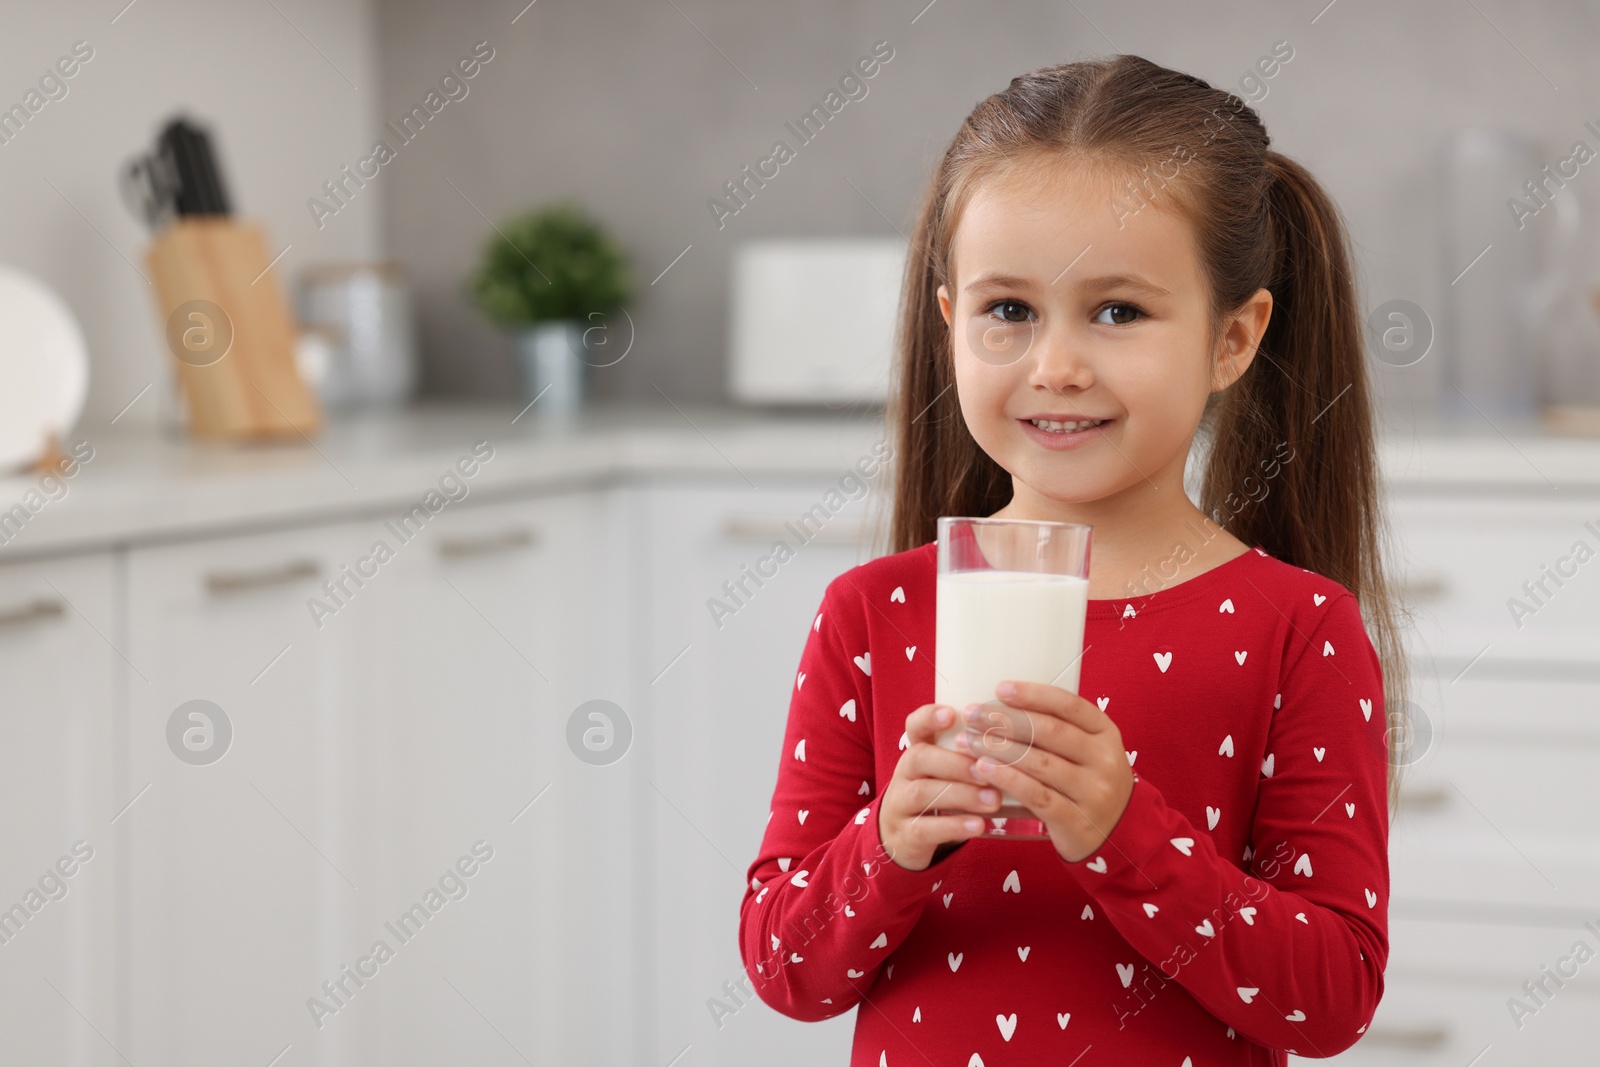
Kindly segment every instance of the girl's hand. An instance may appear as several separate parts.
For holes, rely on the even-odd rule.
[[[929,814],[934,809],[992,813],[999,808],[999,790],[976,781],[969,770],[975,759],[936,745],[937,733],[955,722],[955,710],[945,705],[929,704],[917,708],[906,720],[907,745],[881,798],[878,813],[878,833],[885,849],[895,864],[910,870],[926,870],[937,848],[946,842],[965,841],[983,832],[984,820],[975,816],[957,814],[941,815]]]
[[[956,735],[957,749],[974,755],[973,780],[994,784],[1019,802],[1044,822],[1059,855],[1068,862],[1079,862],[1101,847],[1127,806],[1134,782],[1118,728],[1096,704],[1057,686],[1019,681],[1000,683],[995,690],[1003,704],[977,705],[977,719],[968,718],[969,731]]]

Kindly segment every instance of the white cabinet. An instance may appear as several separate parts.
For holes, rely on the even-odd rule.
[[[0,674],[5,690],[0,705],[0,913],[0,1027],[8,1063],[101,1064],[110,1053],[95,1029],[111,1032],[116,1024],[114,919],[117,873],[112,840],[122,822],[112,823],[127,798],[115,787],[116,694],[119,674],[127,668],[117,650],[122,637],[114,597],[115,562],[109,553],[0,567]]]
[[[768,1061],[779,1049],[784,1063],[844,1063],[849,1059],[854,1013],[821,1023],[799,1023],[752,999],[719,1026],[707,1003],[715,997],[732,1006],[725,984],[745,981],[736,934],[746,869],[758,850],[777,773],[792,684],[814,615],[828,581],[868,557],[862,526],[864,499],[847,503],[804,544],[786,525],[821,502],[830,485],[820,480],[783,487],[659,485],[645,490],[644,518],[650,566],[636,602],[648,617],[648,638],[642,647],[640,677],[644,679],[650,781],[640,814],[641,848],[649,850],[650,881],[643,887],[650,934],[654,1044],[634,1062],[664,1064],[687,1051],[684,1061],[707,1067]],[[781,539],[797,552],[758,587],[742,576]],[[714,597],[738,608],[718,625],[707,605]],[[742,583],[749,596],[728,593],[723,583]]]
[[[1600,515],[1592,497],[1470,495],[1397,497],[1391,503],[1415,626],[1412,638],[1413,698],[1427,725],[1426,755],[1405,769],[1401,808],[1391,828],[1391,948],[1385,994],[1368,1036],[1337,1060],[1353,1064],[1461,1064],[1478,1061],[1511,1064],[1581,1063],[1591,1056],[1599,970],[1588,964],[1541,1005],[1522,990],[1584,940],[1590,952],[1600,952],[1600,936],[1581,925],[1600,918],[1600,801],[1592,771],[1600,740],[1600,562],[1579,562],[1575,542],[1600,547],[1600,534],[1586,526]],[[1539,1010],[1514,1020],[1511,997]],[[1517,601],[1532,611],[1513,613]]]
[[[350,1063],[513,1063],[624,1063],[633,1061],[634,894],[639,878],[631,814],[642,780],[632,751],[610,764],[587,764],[568,745],[573,712],[592,700],[608,700],[641,726],[629,670],[634,639],[630,611],[632,521],[626,492],[608,490],[468,506],[444,512],[407,546],[368,602],[352,606],[361,637],[349,664],[349,702],[367,709],[366,736],[383,739],[389,751],[375,766],[375,794],[385,798],[385,810],[364,820],[388,846],[367,874],[367,908],[345,954],[363,951],[407,910],[480,840],[494,853],[451,899],[362,996],[369,1025]]]
[[[132,827],[130,1058],[155,1063],[267,1062],[290,1044],[299,1063],[489,1062],[516,1050],[556,1062],[626,1062],[631,1054],[633,760],[591,767],[567,747],[568,716],[587,699],[630,704],[629,531],[623,495],[597,491],[498,503],[462,502],[409,529],[384,514],[331,526],[134,550],[129,567],[133,664],[131,769],[144,795],[126,817]],[[183,762],[168,742],[167,720],[182,703],[214,701],[233,724],[227,755],[208,766]]]
[[[318,631],[306,606],[319,584],[366,549],[367,541],[355,527],[323,527],[133,550],[128,561],[130,692],[129,766],[133,789],[142,795],[128,812],[129,1027],[123,1051],[132,1061],[184,1065],[257,1059],[265,1063],[292,1042],[304,1063],[332,1064],[351,1029],[336,1018],[317,1035],[304,1004],[325,977],[334,977],[365,926],[379,831],[362,824],[382,807],[370,807],[387,738],[348,667],[363,636],[356,617],[366,590]],[[178,707],[196,699],[213,703],[211,753],[222,751],[224,715],[232,734],[221,757],[208,765],[185,762],[169,742],[169,722]],[[185,711],[186,730],[208,727]]]

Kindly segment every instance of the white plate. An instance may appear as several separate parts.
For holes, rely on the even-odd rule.
[[[87,394],[88,365],[86,341],[82,329],[65,301],[53,290],[31,274],[0,263],[0,470],[15,472],[43,456],[50,434],[55,434],[64,450],[67,445],[65,438],[81,414]]]

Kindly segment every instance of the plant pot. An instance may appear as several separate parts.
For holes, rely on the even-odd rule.
[[[521,371],[524,403],[534,403],[531,414],[549,418],[572,416],[583,408],[585,400],[583,346],[583,324],[577,320],[553,320],[538,323],[522,331],[518,337],[518,353]]]

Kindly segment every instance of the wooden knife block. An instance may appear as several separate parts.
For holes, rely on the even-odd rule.
[[[157,293],[164,335],[172,352],[187,410],[189,431],[193,436],[213,439],[306,438],[320,431],[322,416],[315,398],[300,375],[295,360],[296,328],[259,227],[225,216],[181,217],[162,231],[147,253],[147,261]],[[204,363],[210,356],[179,358],[175,337],[207,337],[206,330],[221,330],[231,324],[231,343],[215,362]],[[173,314],[192,301],[207,301],[227,317],[224,324],[205,308],[176,322]],[[184,325],[193,322],[194,334],[184,334]]]

